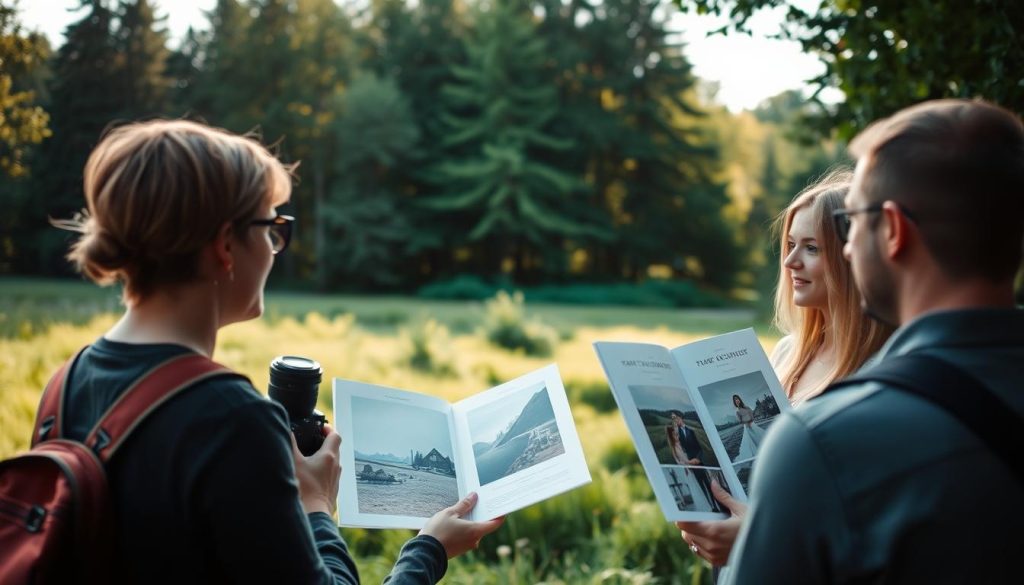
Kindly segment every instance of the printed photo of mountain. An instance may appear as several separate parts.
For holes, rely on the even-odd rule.
[[[560,435],[546,386],[541,386],[538,391],[517,393],[467,413],[468,422],[480,485],[486,485],[565,453],[565,449]]]

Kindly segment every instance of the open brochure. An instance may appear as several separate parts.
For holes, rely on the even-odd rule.
[[[557,367],[553,364],[453,404],[433,396],[335,378],[333,388],[335,418],[343,439],[341,453],[342,472],[338,505],[341,526],[388,528],[421,528],[429,517],[475,490],[480,498],[469,519],[485,520],[500,516],[585,484],[591,480]]]
[[[746,501],[749,475],[766,430],[781,412],[790,408],[780,384],[753,330],[746,329],[687,344],[671,350],[657,345],[637,343],[598,342],[594,344],[615,398],[634,441],[642,464],[665,516],[671,521],[725,518],[728,512],[711,494],[711,481],[716,480],[740,501]]]

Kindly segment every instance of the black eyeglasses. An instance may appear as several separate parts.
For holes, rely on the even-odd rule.
[[[832,215],[838,237],[844,244],[848,241],[851,224],[850,217],[857,214],[866,213],[875,213],[880,212],[883,208],[883,204],[880,203],[857,209],[841,209],[833,211]],[[916,224],[917,220],[916,216],[902,206],[896,205],[899,212],[912,222]]]
[[[294,217],[286,215],[279,215],[271,219],[265,219],[253,220],[249,222],[249,226],[269,226],[269,233],[272,245],[273,253],[276,255],[285,250],[289,245],[292,233],[292,226],[294,221]]]
[[[866,213],[876,213],[882,210],[882,204],[878,204],[856,209],[839,209],[832,212],[832,214],[837,234],[842,243],[846,243],[848,240],[851,223],[850,217],[857,214]]]

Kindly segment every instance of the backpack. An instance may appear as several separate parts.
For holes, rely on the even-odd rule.
[[[941,408],[956,419],[982,441],[995,456],[1004,462],[1020,484],[1024,487],[1024,460],[1019,456],[1024,443],[1024,420],[1013,408],[973,375],[945,360],[924,354],[904,354],[887,358],[877,364],[829,386],[822,394],[841,388],[868,382],[881,382],[895,389],[918,396]]]
[[[0,462],[0,583],[99,582],[112,577],[115,543],[113,515],[105,468],[119,447],[147,416],[180,392],[209,377],[234,373],[204,356],[193,354],[178,356],[160,364],[136,380],[100,418],[82,442],[63,438],[64,400],[68,376],[84,348],[63,365],[49,381],[42,396],[29,451]]]

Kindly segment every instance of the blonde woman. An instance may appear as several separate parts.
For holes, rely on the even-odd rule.
[[[772,362],[792,405],[797,406],[822,392],[829,384],[854,372],[878,350],[893,330],[865,314],[848,264],[842,256],[842,244],[835,230],[831,212],[843,208],[843,201],[853,175],[849,170],[840,170],[832,173],[797,196],[780,218],[782,264],[775,302],[775,326],[787,335],[778,342],[772,356]]]
[[[777,344],[770,358],[792,406],[796,407],[819,394],[831,383],[852,373],[880,348],[893,330],[865,315],[848,263],[842,256],[842,243],[835,228],[831,212],[843,208],[843,201],[852,179],[852,172],[843,168],[830,173],[798,194],[776,222],[780,235],[780,272],[775,301],[775,326],[786,335]],[[691,551],[717,566],[725,565],[737,535],[746,506],[734,500],[715,483],[712,487],[717,498],[731,509],[734,515],[725,521],[676,523]]]
[[[126,309],[121,320],[81,353],[68,373],[62,435],[81,441],[94,423],[137,379],[159,364],[184,355],[213,356],[219,328],[262,315],[264,285],[276,255],[287,250],[293,220],[275,210],[290,198],[291,171],[256,141],[189,121],[153,121],[120,127],[107,134],[91,154],[83,174],[88,215],[60,225],[82,233],[68,256],[81,272],[100,284],[122,284]],[[285,410],[261,396],[247,379],[228,375],[204,379],[155,410],[120,448],[106,470],[115,514],[116,582],[131,583],[275,582],[280,583],[358,583],[357,570],[332,518],[338,490],[338,434],[327,427],[322,448],[310,457],[301,456],[291,438]],[[447,559],[467,551],[501,522],[471,522],[460,519],[475,504],[472,496],[434,516],[420,534],[405,545],[391,576],[403,582],[434,583],[445,573]]]

